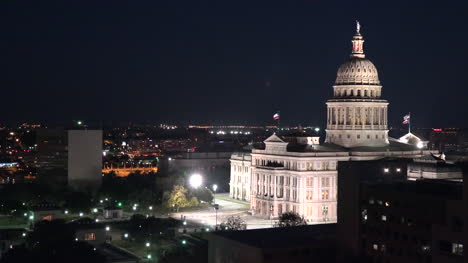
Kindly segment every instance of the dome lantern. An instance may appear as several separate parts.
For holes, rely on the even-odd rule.
[[[354,58],[354,57],[359,58],[365,58],[365,55],[363,49],[363,45],[364,41],[363,38],[360,33],[360,29],[361,27],[359,22],[357,20],[356,22],[356,33],[353,38],[352,43],[353,45],[351,57]]]

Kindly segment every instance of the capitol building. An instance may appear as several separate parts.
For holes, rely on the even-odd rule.
[[[338,161],[373,160],[389,157],[398,157],[417,158],[432,153],[413,144],[389,137],[387,116],[388,102],[382,98],[382,87],[376,66],[366,58],[363,47],[364,40],[358,23],[356,32],[352,40],[352,51],[349,59],[339,67],[333,89],[333,97],[327,101],[327,123],[325,143],[319,144],[319,137],[285,137],[274,134],[265,140],[262,145],[253,149],[251,153],[236,153],[231,156],[230,198],[249,201],[253,215],[262,218],[276,218],[284,212],[293,211],[303,215],[307,222],[337,222],[337,165]]]

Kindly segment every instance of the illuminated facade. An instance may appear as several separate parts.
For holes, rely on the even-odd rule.
[[[249,191],[252,214],[262,218],[276,218],[281,214],[288,211],[294,211],[304,216],[307,222],[337,222],[337,165],[338,161],[363,160],[373,160],[388,157],[398,157],[415,158],[431,153],[414,145],[388,137],[387,118],[387,101],[381,98],[381,86],[375,66],[365,58],[362,46],[364,41],[358,28],[352,41],[353,47],[351,58],[340,67],[335,81],[333,98],[327,101],[327,126],[325,143],[319,145],[317,137],[283,137],[274,134],[264,141],[263,145],[252,150],[250,162],[246,162],[244,156],[241,162],[238,155],[233,155],[231,159],[231,198],[250,200],[238,191]],[[243,183],[249,178],[249,183]]]

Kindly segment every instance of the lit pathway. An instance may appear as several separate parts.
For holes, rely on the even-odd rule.
[[[219,206],[217,217],[218,225],[225,221],[230,216],[240,216],[247,224],[247,229],[268,228],[272,226],[272,221],[270,220],[260,219],[252,217],[249,212],[249,203],[241,201],[230,199],[228,193],[221,194],[216,194],[216,202]],[[209,225],[214,227],[216,223],[216,213],[213,207],[208,208],[204,208],[197,211],[185,212],[181,212],[172,214],[172,218],[180,219],[181,215],[185,216],[187,220],[196,223],[204,225]]]

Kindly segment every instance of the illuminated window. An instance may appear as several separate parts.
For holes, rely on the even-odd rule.
[[[322,200],[328,200],[329,198],[329,190],[322,190]]]
[[[96,238],[95,233],[85,233],[84,240],[89,241],[96,240]]]
[[[373,248],[374,250],[378,250],[379,246],[377,244],[373,244]]]
[[[322,206],[322,214],[323,216],[327,216],[328,214],[328,206]]]
[[[381,219],[383,220],[381,221],[387,221],[387,219],[386,215],[382,215]]]
[[[387,173],[389,172],[389,168],[384,168],[384,172]]]
[[[452,253],[458,255],[463,255],[463,244],[457,243],[452,243]]]
[[[387,200],[387,202],[385,202],[385,206],[388,207],[390,206],[390,204]]]
[[[401,172],[401,168],[397,168],[396,170],[397,172]]]
[[[313,179],[314,178],[310,177],[306,179],[306,186],[308,187],[312,187],[313,185]]]

